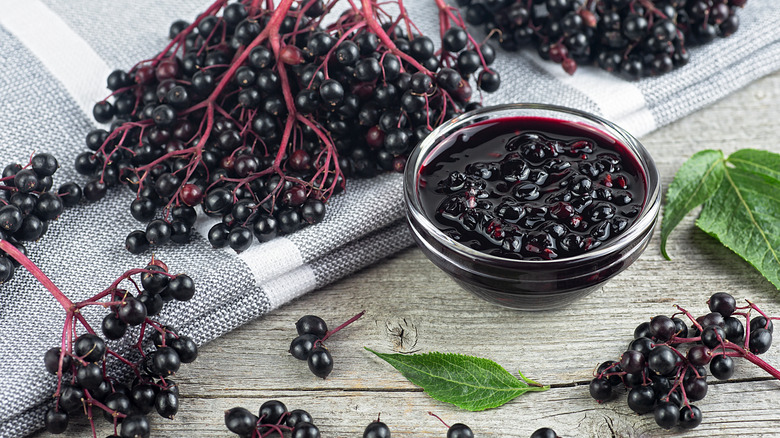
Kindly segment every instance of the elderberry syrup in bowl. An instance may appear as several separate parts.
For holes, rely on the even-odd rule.
[[[461,115],[435,129],[410,155],[404,175],[404,193],[408,219],[415,239],[428,258],[464,288],[493,303],[523,310],[540,310],[561,307],[595,290],[638,258],[650,240],[660,207],[660,181],[655,163],[641,144],[626,131],[599,117],[569,108],[532,104],[513,104],[480,109]]]

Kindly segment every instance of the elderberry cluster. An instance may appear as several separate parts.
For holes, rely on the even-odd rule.
[[[596,64],[603,69],[632,79],[663,74],[688,62],[687,44],[706,44],[718,37],[727,37],[738,30],[739,21],[736,11],[745,5],[748,0],[602,0],[585,2],[581,0],[458,0],[460,6],[468,6],[466,17],[469,24],[483,26],[486,32],[499,39],[502,47],[507,50],[516,50],[528,46],[534,46],[542,58],[561,64],[564,70],[573,75],[578,65]]]
[[[104,418],[116,426],[122,438],[150,437],[150,423],[146,415],[153,411],[166,418],[173,418],[179,407],[179,387],[171,378],[179,369],[182,363],[191,363],[197,358],[198,347],[191,338],[177,334],[176,330],[160,325],[148,317],[160,311],[165,301],[176,300],[187,301],[193,296],[195,289],[192,279],[185,274],[169,275],[166,265],[155,259],[149,266],[140,270],[129,271],[110,287],[94,297],[74,305],[78,309],[91,305],[107,306],[110,311],[102,321],[101,330],[106,340],[100,337],[82,320],[86,333],[76,336],[76,317],[69,311],[62,346],[49,349],[44,356],[44,363],[47,370],[58,377],[58,386],[54,396],[56,403],[45,413],[45,426],[48,432],[58,434],[66,430],[70,419],[84,412],[92,423],[95,410],[102,410]],[[141,349],[141,339],[136,344],[137,353],[123,357],[112,349],[112,342],[127,336],[138,336],[137,332],[130,334],[128,327],[138,327],[141,334],[153,332],[151,339],[154,348],[151,352]],[[129,367],[135,376],[129,386],[108,373],[111,363],[119,363]],[[144,288],[136,298],[129,292],[119,287],[121,280],[131,279],[135,275],[140,275],[140,281]]]
[[[470,102],[472,91],[470,80],[487,93],[498,90],[500,75],[489,67],[496,55],[490,44],[479,45],[468,34],[460,17],[442,4],[442,50],[437,51],[431,37],[407,32],[413,28],[404,8],[398,20],[372,9],[354,5],[333,24],[323,25],[333,5],[319,0],[284,0],[274,9],[265,9],[266,3],[243,0],[226,4],[219,0],[192,23],[178,20],[170,26],[171,44],[163,52],[127,71],[117,69],[106,78],[112,95],[94,105],[93,114],[99,123],[111,123],[110,128],[93,130],[86,136],[87,151],[76,157],[75,170],[92,178],[84,188],[91,202],[104,196],[108,187],[126,183],[137,195],[130,209],[134,218],[147,223],[146,229],[133,231],[126,239],[127,250],[139,254],[154,245],[189,242],[197,205],[207,215],[222,219],[207,233],[211,245],[245,251],[255,239],[262,242],[323,220],[327,199],[343,189],[346,177],[371,177],[382,171],[403,169],[408,152],[434,128],[459,112],[480,106]]]
[[[282,401],[270,400],[262,404],[257,415],[242,407],[235,407],[226,411],[224,415],[226,427],[232,432],[246,438],[256,438],[270,436],[283,436],[285,431],[291,431],[291,438],[319,438],[321,435],[311,416],[307,411],[300,409],[289,411]]]
[[[628,389],[628,406],[638,414],[653,413],[656,423],[665,430],[677,426],[684,429],[696,428],[702,422],[702,410],[690,403],[703,399],[708,391],[706,364],[714,378],[722,380],[729,379],[734,373],[734,357],[742,357],[758,365],[777,378],[780,373],[755,356],[766,352],[772,343],[773,320],[750,301],[746,307],[738,307],[734,298],[726,293],[714,293],[708,301],[710,313],[696,318],[678,306],[679,312],[671,317],[660,315],[640,324],[634,331],[634,339],[618,361],[607,361],[600,364],[589,386],[590,395],[601,403],[614,397],[617,388],[623,385]],[[683,317],[683,314],[693,326],[690,330]],[[690,344],[684,353],[681,344]],[[746,319],[744,325],[738,317]]]
[[[313,315],[306,315],[300,318],[296,323],[296,327],[298,335],[291,343],[289,350],[290,354],[297,359],[306,361],[311,372],[318,377],[325,378],[330,374],[333,368],[333,359],[329,350],[322,343],[332,335],[361,317],[365,312],[360,312],[338,327],[330,331],[328,330],[326,322],[320,317]]]
[[[0,177],[0,239],[8,241],[25,254],[27,250],[21,242],[26,241],[36,241],[48,231],[49,222],[58,218],[65,208],[78,204],[82,197],[82,191],[79,185],[73,182],[62,184],[56,191],[52,191],[54,174],[60,166],[53,155],[46,153],[34,154],[26,166],[18,163],[9,164],[4,168]],[[19,264],[0,250],[0,285],[10,280]]]

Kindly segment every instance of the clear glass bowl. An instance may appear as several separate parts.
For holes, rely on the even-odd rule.
[[[602,286],[605,282],[625,269],[639,257],[649,242],[657,220],[661,201],[659,175],[655,163],[645,148],[625,130],[600,117],[569,108],[537,104],[510,104],[484,108],[463,114],[438,127],[413,150],[407,163],[404,178],[404,193],[407,217],[415,240],[426,256],[465,289],[490,302],[507,307],[525,310],[542,310],[562,307]],[[633,156],[644,174],[646,194],[640,213],[634,223],[619,236],[596,249],[576,256],[551,260],[517,260],[487,254],[473,249],[453,240],[435,226],[425,214],[421,201],[419,180],[422,166],[431,155],[440,153],[437,147],[460,130],[483,121],[515,117],[528,117],[554,119],[572,122],[614,138]]]

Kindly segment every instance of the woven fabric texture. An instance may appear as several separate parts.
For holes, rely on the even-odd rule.
[[[210,4],[205,0],[136,0],[132,2],[107,2],[100,0],[28,0],[0,4],[0,165],[26,161],[33,151],[51,152],[63,165],[55,176],[55,186],[66,181],[86,182],[71,167],[75,156],[84,150],[84,136],[95,126],[89,114],[92,103],[106,95],[104,78],[113,68],[127,68],[159,51],[166,44],[168,24],[177,18],[190,19]],[[401,177],[395,174],[349,183],[345,194],[332,198],[325,222],[253,248],[240,255],[228,251],[211,249],[201,231],[188,246],[162,246],[154,252],[175,271],[191,273],[199,291],[190,303],[170,303],[159,318],[203,344],[312,290],[336,280],[413,244],[403,219]],[[542,61],[532,51],[499,55],[494,68],[502,74],[502,87],[497,93],[483,96],[483,103],[536,102],[563,105],[604,115],[639,137],[713,102],[761,76],[780,69],[780,14],[775,0],[751,0],[740,14],[741,28],[734,36],[691,50],[691,64],[669,74],[631,83],[594,68],[583,67],[573,76],[566,75],[559,66]],[[23,437],[39,429],[56,382],[45,372],[42,359],[45,350],[58,344],[65,312],[33,277],[20,268],[11,282],[0,286],[0,437]],[[68,209],[41,240],[27,245],[30,258],[74,301],[84,299],[103,289],[125,270],[144,266],[150,255],[130,255],[124,248],[124,236],[141,226],[127,212],[134,194],[120,187],[98,203]],[[419,2],[412,11],[414,21],[425,32],[433,36],[439,27],[433,1]],[[87,320],[97,327],[103,314],[96,308],[85,313]],[[201,219],[197,230],[209,229],[209,219]],[[129,346],[113,343],[112,347],[125,352]]]

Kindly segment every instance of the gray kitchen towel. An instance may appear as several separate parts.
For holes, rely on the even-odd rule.
[[[117,2],[98,0],[1,0],[0,5],[0,165],[26,161],[33,151],[51,152],[64,164],[55,176],[55,185],[70,180],[85,183],[70,165],[83,148],[85,134],[95,127],[90,116],[92,104],[106,95],[105,78],[113,68],[127,68],[156,54],[166,43],[168,24],[178,18],[191,20],[211,2],[204,0],[141,0]],[[345,194],[332,198],[325,222],[261,245],[237,255],[228,250],[213,250],[201,233],[210,223],[202,218],[193,242],[185,246],[162,246],[154,252],[176,272],[188,272],[197,282],[198,293],[189,303],[171,303],[159,318],[203,344],[305,293],[329,283],[412,244],[404,223],[400,175],[386,174],[371,180],[350,180]],[[764,75],[780,69],[780,11],[775,0],[750,0],[741,14],[741,28],[734,36],[691,50],[691,64],[661,77],[628,82],[594,68],[581,67],[573,77],[564,73],[558,65],[547,63],[530,51],[500,55],[495,64],[503,79],[499,92],[482,96],[483,103],[536,102],[564,105],[600,114],[640,136],[671,122],[722,97]],[[22,268],[11,281],[0,286],[0,437],[22,437],[40,428],[56,382],[44,369],[42,357],[46,349],[59,344],[64,314],[58,303]],[[125,270],[144,266],[150,255],[132,255],[123,250],[126,233],[142,226],[126,212],[134,194],[119,187],[100,202],[66,210],[40,241],[28,245],[29,256],[73,301],[82,300],[100,291]],[[410,13],[423,32],[433,36],[439,27],[434,2],[420,0]],[[98,326],[103,312],[92,308],[84,314],[90,323]],[[112,347],[124,352],[128,346],[114,343]]]

